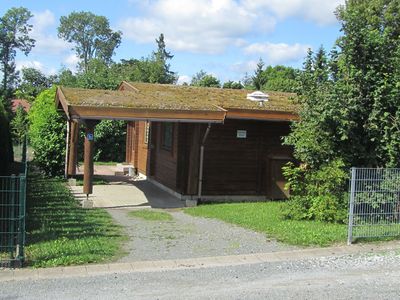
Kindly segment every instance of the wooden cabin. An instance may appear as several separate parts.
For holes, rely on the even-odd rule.
[[[138,172],[146,175],[152,180],[184,199],[195,199],[200,196],[203,200],[224,200],[281,199],[286,198],[288,193],[284,188],[285,183],[281,167],[293,158],[291,147],[282,145],[282,138],[288,134],[290,129],[290,121],[296,119],[295,108],[290,101],[292,94],[280,93],[271,93],[274,106],[269,103],[261,104],[271,108],[266,115],[250,113],[235,107],[234,114],[229,115],[231,105],[224,103],[225,94],[240,102],[247,102],[246,95],[252,91],[213,89],[205,88],[173,86],[123,82],[118,89],[122,91],[130,91],[151,89],[158,93],[171,97],[175,94],[184,93],[186,97],[194,96],[197,101],[222,98],[216,105],[228,111],[227,115],[223,123],[214,123],[204,124],[200,123],[143,121],[128,122],[127,128],[126,161],[134,166]],[[201,191],[199,191],[199,163],[203,163]],[[257,112],[266,112],[264,107],[255,107],[253,102],[252,107]],[[203,147],[203,159],[200,158],[201,146],[207,131]]]
[[[291,121],[298,119],[297,108],[293,103],[294,94],[274,92],[251,94],[254,91],[126,82],[122,82],[117,91],[79,89],[61,87],[57,88],[56,106],[64,111],[69,125],[68,174],[73,175],[76,156],[77,123],[86,125],[84,191],[87,195],[92,192],[93,158],[93,129],[97,122],[104,119],[127,120],[126,161],[134,166],[138,173],[145,174],[150,181],[184,200],[250,200],[283,199],[288,195],[284,188],[285,183],[281,169],[284,164],[293,159],[291,148],[282,144],[282,138],[289,133]]]

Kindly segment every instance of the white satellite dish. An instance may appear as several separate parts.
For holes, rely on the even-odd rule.
[[[262,106],[264,102],[269,100],[269,95],[264,93],[260,91],[256,91],[254,92],[246,95],[248,100],[253,101],[259,102],[260,106]]]

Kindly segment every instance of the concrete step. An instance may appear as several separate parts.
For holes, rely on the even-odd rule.
[[[117,164],[117,169],[115,173],[116,176],[123,175],[131,174],[129,175],[133,176],[134,170],[134,166],[131,164],[123,164],[119,163],[121,164]]]

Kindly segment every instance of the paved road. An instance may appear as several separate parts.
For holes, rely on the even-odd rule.
[[[123,274],[93,275],[93,276],[35,280],[14,281],[1,283],[1,290],[0,299],[155,299],[285,299],[289,298],[304,299],[400,299],[400,271],[398,267],[400,263],[400,256],[398,252],[393,251],[381,254],[357,254],[334,257],[325,257],[295,261],[275,262],[206,268],[149,272],[134,272]]]

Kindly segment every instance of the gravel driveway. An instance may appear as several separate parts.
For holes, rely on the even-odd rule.
[[[129,240],[125,245],[125,249],[128,255],[120,259],[119,262],[188,258],[214,256],[242,254],[283,251],[298,248],[282,244],[272,239],[269,239],[266,235],[249,230],[217,220],[190,216],[184,213],[180,210],[167,210],[173,217],[173,221],[149,221],[136,217],[126,215],[132,209],[122,208],[106,210],[111,214],[115,221],[123,226],[127,235],[129,236]]]

